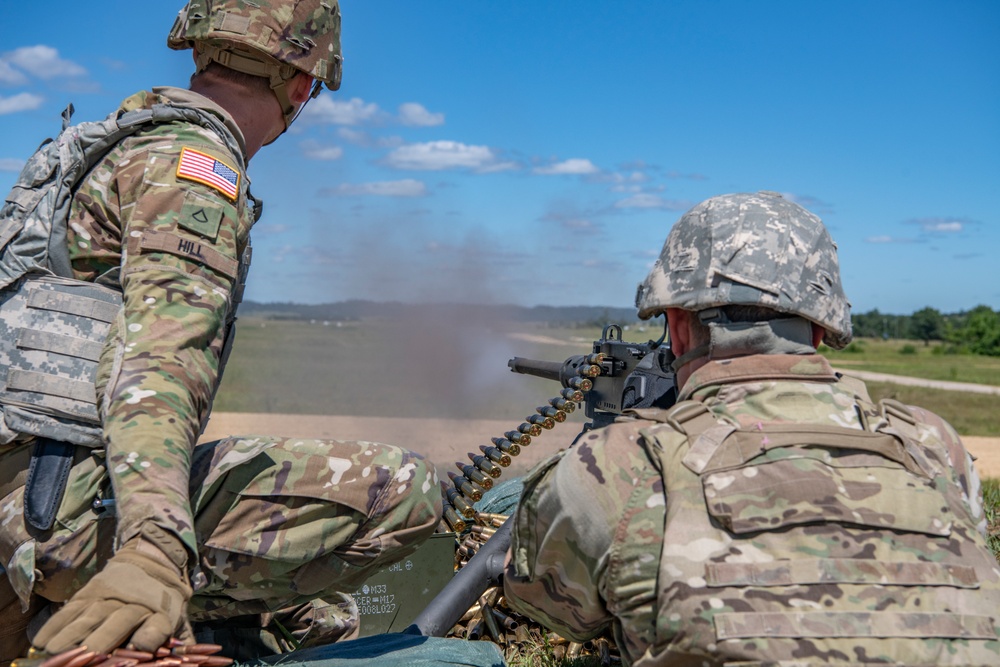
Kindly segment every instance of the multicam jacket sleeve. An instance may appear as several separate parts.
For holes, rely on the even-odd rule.
[[[661,478],[641,445],[637,424],[646,422],[625,422],[589,433],[567,451],[537,467],[527,479],[512,532],[511,559],[505,574],[505,592],[512,607],[571,639],[582,641],[597,635],[616,617],[632,627],[646,628],[645,645],[653,642],[656,565],[663,538],[664,497]],[[618,636],[622,643],[632,639]]]
[[[955,429],[937,414],[916,406],[908,406],[919,424],[918,435],[921,442],[926,442],[928,438],[940,440],[944,445],[950,459],[947,463],[953,471],[954,480],[961,488],[963,499],[972,519],[981,534],[985,537],[987,533],[987,521],[983,505],[981,483],[972,458]]]
[[[250,224],[242,194],[231,198],[217,186],[205,184],[177,175],[181,151],[192,151],[238,171],[238,162],[213,133],[199,126],[175,123],[156,127],[119,145],[93,170],[75,197],[68,236],[76,278],[121,284],[125,304],[103,351],[97,378],[110,471],[118,510],[117,541],[121,543],[136,535],[145,522],[153,522],[180,537],[193,554],[196,549],[188,486],[191,453],[210,405],[216,380],[239,254],[247,242]]]

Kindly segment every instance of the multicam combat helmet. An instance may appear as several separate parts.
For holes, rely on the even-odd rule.
[[[672,307],[696,312],[723,305],[755,305],[803,317],[825,328],[824,343],[839,350],[851,341],[850,306],[842,289],[836,246],[820,219],[805,209],[773,192],[762,191],[754,194],[728,194],[708,199],[684,214],[670,231],[659,257],[647,277],[638,287],[636,302],[640,318],[648,319]]]
[[[322,83],[331,90],[338,90],[341,81],[342,61],[340,38],[341,24],[339,0],[195,0],[191,0],[179,13],[167,41],[169,48],[180,50],[195,47],[198,53],[196,68],[200,72],[213,61],[240,72],[268,78],[283,111],[286,127],[292,123],[296,110],[288,95],[285,82],[301,71],[313,76],[317,82],[311,96],[319,95]]]

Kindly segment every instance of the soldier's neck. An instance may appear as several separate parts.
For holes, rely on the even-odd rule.
[[[225,81],[200,79],[192,82],[190,89],[216,103],[230,114],[243,134],[247,153],[245,157],[248,162],[263,145],[281,132],[285,128],[280,106],[273,94],[263,95],[229,83]]]

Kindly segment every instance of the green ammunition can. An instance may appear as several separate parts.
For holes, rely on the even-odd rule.
[[[415,552],[403,560],[376,573],[352,594],[359,611],[360,628],[359,633],[361,637],[392,632],[399,632],[406,628],[455,575],[456,534],[452,533],[435,533]]]

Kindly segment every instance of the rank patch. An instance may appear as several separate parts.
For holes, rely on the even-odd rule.
[[[237,197],[240,175],[236,170],[212,156],[190,148],[184,147],[182,151],[176,172],[177,177],[195,181],[209,186],[219,191],[230,199],[235,201]]]
[[[231,208],[231,204],[224,203],[216,197],[203,194],[192,189],[185,193],[185,198],[177,219],[178,226],[214,241],[217,236],[220,225],[225,215],[224,209]],[[235,209],[231,214],[235,219]]]

